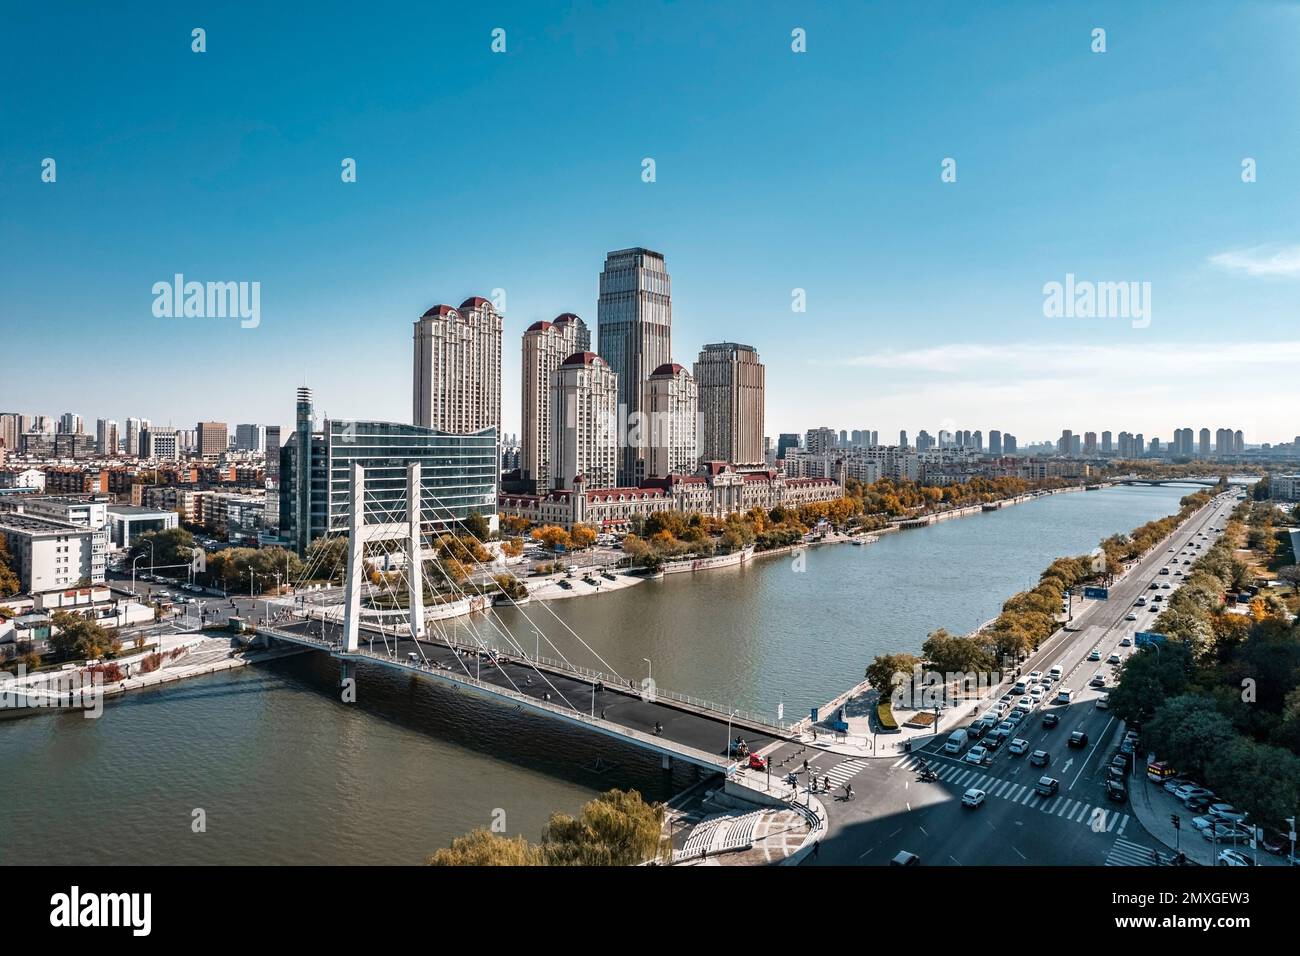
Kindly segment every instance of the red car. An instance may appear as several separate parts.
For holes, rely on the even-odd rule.
[[[750,769],[763,770],[767,768],[767,762],[765,758],[757,754],[750,754],[748,765]]]

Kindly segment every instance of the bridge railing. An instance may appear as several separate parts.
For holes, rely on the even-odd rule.
[[[720,772],[730,773],[734,768],[734,762],[717,754],[712,754],[684,744],[680,744],[658,735],[652,735],[596,718],[577,709],[533,697],[516,690],[487,682],[466,673],[457,672],[445,666],[435,667],[427,663],[411,664],[391,656],[362,649],[346,654],[347,659],[367,659],[383,665],[410,671],[417,671],[481,689],[489,694],[514,700],[531,708],[548,711],[557,716],[592,726],[607,734],[619,736],[652,749],[674,753],[698,763],[714,767]],[[294,633],[280,632],[272,627],[262,627],[259,632],[273,637],[311,644],[338,653],[342,646],[337,642],[307,637]]]

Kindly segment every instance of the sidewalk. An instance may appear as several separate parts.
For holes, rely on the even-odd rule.
[[[1232,847],[1242,852],[1261,866],[1288,866],[1286,856],[1276,856],[1261,849],[1252,851],[1249,845],[1221,843],[1217,846],[1211,841],[1205,839],[1191,822],[1196,815],[1186,809],[1182,802],[1146,777],[1146,760],[1137,763],[1139,773],[1130,782],[1130,803],[1135,815],[1145,830],[1172,851],[1181,850],[1190,862],[1205,866],[1216,866],[1218,851]],[[1180,817],[1181,830],[1176,830],[1172,821],[1174,813]]]

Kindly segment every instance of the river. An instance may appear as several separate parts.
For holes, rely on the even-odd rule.
[[[356,705],[338,702],[336,662],[312,654],[203,678],[109,702],[98,721],[70,713],[0,721],[0,863],[306,863],[415,863],[459,833],[502,819],[506,832],[536,838],[551,810],[575,811],[589,797],[609,787],[633,787],[662,800],[694,780],[690,768],[661,772],[657,760],[587,734],[374,668],[361,671]],[[880,652],[914,651],[937,626],[964,633],[994,616],[1008,595],[1030,586],[1055,557],[1088,552],[1104,536],[1174,512],[1189,486],[1115,488],[1050,496],[1008,508],[885,536],[868,547],[841,545],[809,549],[800,567],[790,555],[755,560],[743,567],[669,577],[620,591],[503,611],[498,620],[531,652],[535,626],[571,660],[640,680],[650,667],[659,686],[774,717],[782,700],[789,720],[861,680],[864,666]],[[455,624],[492,634],[485,619]]]

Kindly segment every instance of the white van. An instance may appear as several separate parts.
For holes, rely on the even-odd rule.
[[[1071,688],[1063,687],[1058,691],[1057,698],[1057,702],[1062,703],[1071,703],[1073,692]]]
[[[1054,680],[1059,680],[1062,678],[1064,670],[1063,665],[1057,664],[1052,667],[1049,671],[1049,676]]]
[[[966,744],[968,739],[968,733],[965,729],[960,729],[955,731],[950,735],[943,748],[946,753],[955,754],[959,753]]]

